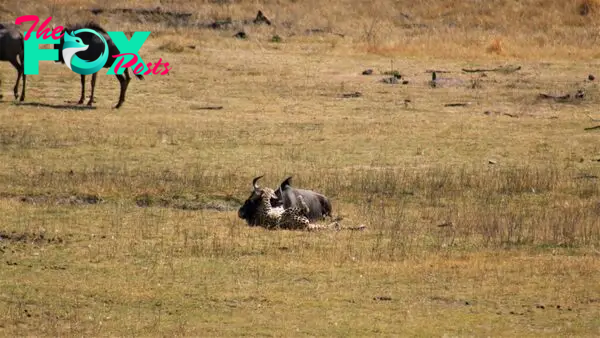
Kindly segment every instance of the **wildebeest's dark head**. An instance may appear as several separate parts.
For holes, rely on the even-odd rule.
[[[252,182],[252,191],[250,195],[238,211],[238,217],[245,220],[251,226],[258,225],[260,221],[260,218],[257,212],[261,202],[262,196],[264,190],[270,188],[261,188],[257,185],[257,181],[264,176],[255,177]],[[270,200],[271,207],[278,207],[282,205],[281,200],[273,193],[271,193],[272,196]]]

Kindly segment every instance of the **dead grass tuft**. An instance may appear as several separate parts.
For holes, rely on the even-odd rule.
[[[166,51],[172,53],[180,53],[185,51],[185,46],[184,46],[179,43],[175,41],[169,41],[165,43],[164,43],[159,46],[159,50],[164,51]]]
[[[486,50],[488,53],[492,53],[500,55],[504,54],[504,50],[502,40],[501,38],[494,38],[490,44],[486,49]]]

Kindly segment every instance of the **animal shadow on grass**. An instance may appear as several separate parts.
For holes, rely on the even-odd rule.
[[[52,104],[36,102],[20,102],[18,103],[14,103],[15,105],[19,105],[35,107],[50,108],[56,109],[77,110],[94,110],[97,108],[93,106],[82,105],[70,104]]]

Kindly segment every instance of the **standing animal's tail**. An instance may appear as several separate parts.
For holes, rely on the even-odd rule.
[[[140,80],[144,80],[144,76],[140,74],[136,74],[134,73],[135,76]]]

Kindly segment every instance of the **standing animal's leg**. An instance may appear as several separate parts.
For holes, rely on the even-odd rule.
[[[79,101],[78,104],[83,104],[85,96],[85,75],[80,75],[81,77],[81,96]]]
[[[23,71],[22,78],[23,76],[22,93],[20,99],[21,102],[24,101],[25,97],[26,78],[26,76]]]
[[[21,97],[20,95],[20,100],[21,102],[24,101],[25,97],[26,79],[26,74],[24,74],[24,54],[19,54],[19,56],[21,67],[21,72],[23,79]]]
[[[88,106],[92,106],[92,104],[94,100],[94,91],[96,82],[97,74],[98,74],[97,72],[92,75],[91,86],[91,95],[89,100],[87,104]]]
[[[126,81],[124,76],[123,75],[115,74],[119,82],[120,86],[120,93],[119,100],[115,108],[119,108],[122,104],[124,100],[124,93],[125,81]]]
[[[120,108],[124,101],[125,101],[125,97],[128,86],[129,83],[131,79],[127,67],[124,72],[124,75],[116,75],[118,80],[119,80],[120,86],[120,93],[119,100],[115,108]]]
[[[16,69],[18,73],[17,79],[13,90],[15,98],[15,100],[19,98],[18,92],[18,88],[20,80],[21,77],[23,73],[23,69],[22,65],[19,64],[16,58],[16,57],[12,59],[11,58],[10,62]]]

